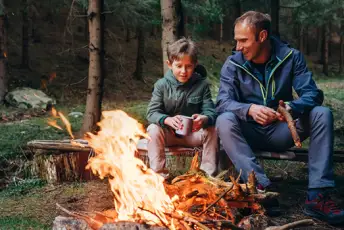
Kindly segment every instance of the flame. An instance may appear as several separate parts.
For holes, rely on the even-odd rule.
[[[90,147],[96,152],[96,156],[90,159],[86,168],[90,169],[102,179],[107,176],[114,196],[114,202],[115,208],[118,214],[117,220],[132,221],[144,220],[147,224],[155,224],[169,226],[169,228],[174,229],[173,220],[165,214],[176,212],[172,199],[166,193],[163,183],[164,179],[146,166],[141,160],[135,157],[136,145],[141,136],[148,137],[142,125],[122,111],[118,110],[114,111],[106,111],[102,112],[103,118],[98,124],[100,130],[97,134],[87,133],[86,138]]]
[[[61,127],[58,125],[56,120],[51,120],[50,118],[47,122],[49,125],[58,129],[63,130],[62,127]]]
[[[72,138],[73,139],[74,139],[74,135],[72,133],[71,125],[67,118],[60,112],[58,112],[58,114],[62,121],[64,123],[69,134]]]
[[[59,112],[53,107],[52,106],[51,112],[53,117],[58,119],[59,117],[64,124],[66,128],[68,133],[71,137],[73,140],[74,138],[74,136],[72,132],[72,128],[70,123],[67,118],[62,114],[64,113]],[[49,118],[47,123],[52,126],[61,130],[64,130],[57,124],[57,120],[50,119]]]
[[[7,53],[5,52],[4,51],[3,55],[6,59],[7,57]]]

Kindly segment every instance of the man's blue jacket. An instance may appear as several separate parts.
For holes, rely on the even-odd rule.
[[[272,55],[265,68],[265,81],[259,80],[263,77],[257,69],[253,68],[251,63],[245,60],[242,52],[236,52],[232,55],[228,57],[221,70],[220,85],[216,106],[217,111],[219,115],[225,112],[232,112],[238,116],[241,120],[248,121],[247,114],[251,104],[265,105],[276,110],[279,100],[288,102],[294,115],[298,116],[308,112],[316,106],[322,105],[323,99],[323,93],[316,85],[312,78],[312,74],[307,68],[306,62],[302,54],[297,50],[290,47],[275,37],[271,37],[272,51]],[[294,99],[292,93],[292,88],[296,91],[298,98]],[[261,83],[265,82],[265,85]]]

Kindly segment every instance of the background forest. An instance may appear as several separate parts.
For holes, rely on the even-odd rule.
[[[106,197],[101,191],[108,191],[107,187],[94,182],[66,184],[52,188],[43,181],[30,175],[30,161],[34,154],[25,147],[28,141],[36,139],[68,139],[68,132],[48,126],[46,122],[50,115],[45,109],[22,109],[11,106],[5,99],[6,93],[21,87],[28,87],[41,90],[57,101],[55,107],[66,115],[72,124],[73,132],[79,137],[86,132],[94,130],[95,124],[100,119],[100,112],[104,110],[122,109],[146,126],[145,113],[155,81],[163,76],[165,55],[163,51],[167,43],[183,36],[192,38],[198,43],[200,50],[200,63],[206,66],[214,100],[217,94],[220,68],[235,45],[233,38],[233,21],[244,12],[250,10],[256,10],[271,14],[273,33],[304,53],[317,84],[325,92],[325,105],[333,109],[335,120],[335,148],[344,149],[344,5],[343,0],[154,0],[51,0],[45,1],[23,0],[0,0],[0,181],[0,229],[40,229],[51,228],[52,219],[56,216],[55,200],[77,203],[84,208],[97,207],[97,200],[91,200],[92,196]],[[289,164],[271,163],[271,173],[282,175],[284,179],[296,180],[298,184],[306,178],[306,164]],[[336,164],[336,175],[343,175],[344,171],[342,164]],[[80,201],[89,198],[87,203]],[[323,225],[318,229],[326,229]]]

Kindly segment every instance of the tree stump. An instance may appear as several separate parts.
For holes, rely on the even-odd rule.
[[[27,145],[34,153],[31,170],[31,174],[45,180],[49,183],[59,183],[67,181],[73,181],[88,180],[96,178],[90,170],[86,170],[85,168],[90,155],[92,153],[91,148],[87,147],[75,146],[70,143],[70,140],[56,141],[38,141],[30,141]]]

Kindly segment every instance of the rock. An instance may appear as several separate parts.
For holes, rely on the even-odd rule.
[[[67,115],[70,116],[71,116],[75,118],[82,117],[83,115],[83,113],[79,112],[72,112]]]
[[[54,221],[53,224],[53,230],[68,230],[72,229],[79,230],[92,230],[92,228],[88,226],[88,224],[83,220],[69,217],[57,216]]]
[[[48,96],[43,92],[41,90],[31,89],[33,88],[21,87],[23,88],[18,88],[8,93],[7,94],[5,98],[6,102],[15,107],[26,109],[31,108],[39,108],[46,109],[48,105],[51,105],[56,104],[56,101],[52,98]]]

